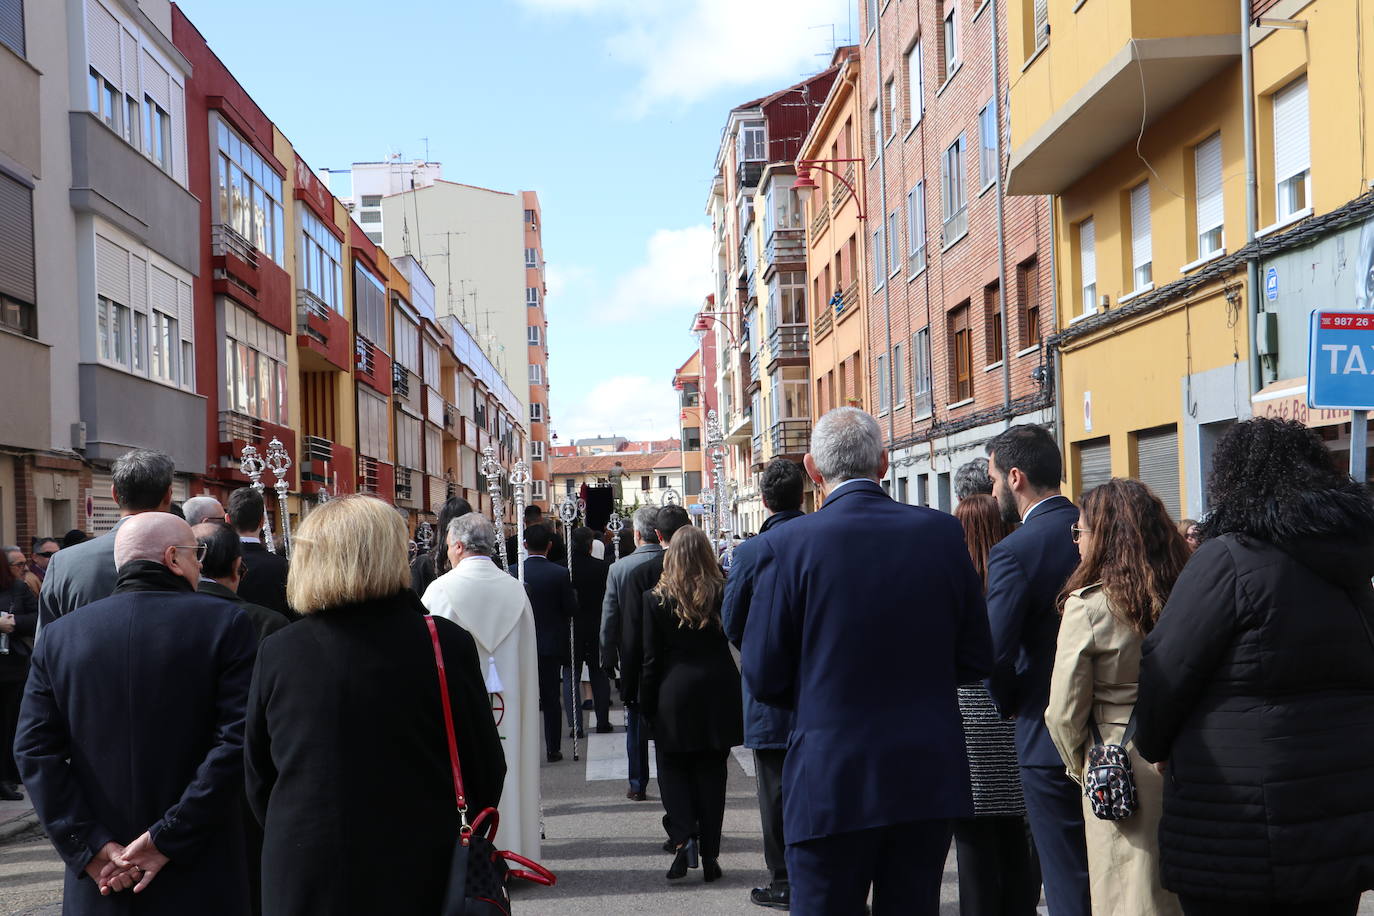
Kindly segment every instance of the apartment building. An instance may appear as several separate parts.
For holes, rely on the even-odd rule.
[[[679,434],[683,487],[679,495],[683,504],[689,506],[700,504],[704,480],[709,479],[709,458],[706,453],[705,433],[707,412],[710,408],[703,387],[703,353],[699,348],[674,372],[673,387],[678,392],[679,412]]]
[[[610,487],[614,468],[618,463],[621,473],[622,508],[630,512],[645,505],[662,506],[669,490],[681,496],[684,487],[683,452],[674,449],[657,451],[612,453],[590,456],[571,456],[554,458],[551,463],[556,503],[570,495],[576,500],[584,484],[590,487]]]
[[[1009,45],[1003,16],[1007,4],[978,0],[866,0],[861,5],[862,136],[868,273],[866,403],[886,432],[893,466],[885,485],[897,500],[952,510],[951,474],[964,462],[983,455],[986,441],[1011,423],[1052,423],[1052,371],[1043,340],[1051,330],[1050,212],[1045,198],[1006,197],[1008,63]],[[825,393],[829,404],[840,403],[840,379],[850,377],[847,369]],[[811,221],[818,219],[824,198],[818,193],[811,200]]]

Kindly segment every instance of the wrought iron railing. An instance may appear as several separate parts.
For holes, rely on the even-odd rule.
[[[393,363],[393,384],[394,394],[399,397],[408,398],[410,393],[410,374],[408,370],[398,363]]]
[[[825,231],[829,224],[830,216],[828,202],[822,199],[819,204],[818,210],[811,224],[811,234],[814,239]]]
[[[241,412],[229,410],[219,412],[218,419],[219,441],[228,442],[239,440],[251,442],[264,438],[264,429],[261,421]]]
[[[786,419],[775,422],[770,429],[771,444],[774,455],[789,455],[805,453],[809,446],[811,423],[810,419]]]
[[[231,253],[254,268],[258,267],[258,252],[251,242],[229,225],[220,223],[212,226],[212,255],[221,257]]]
[[[775,265],[779,264],[796,263],[804,265],[806,261],[806,244],[805,231],[801,229],[777,229],[769,236],[765,248],[765,256],[769,264]]]
[[[373,346],[363,338],[359,337],[356,341],[355,351],[356,359],[356,369],[364,374],[371,375],[375,372],[375,351]]]
[[[809,354],[809,329],[807,325],[780,325],[772,329],[769,339],[770,355],[770,363],[777,360],[806,358]]]
[[[762,161],[746,161],[737,163],[737,179],[739,187],[743,188],[757,186],[766,164]]]

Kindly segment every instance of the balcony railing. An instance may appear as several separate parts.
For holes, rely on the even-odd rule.
[[[252,243],[230,226],[226,224],[215,224],[212,228],[212,255],[221,257],[231,253],[254,269],[258,266],[257,250]]]
[[[393,363],[393,386],[395,395],[402,398],[409,398],[410,390],[410,374],[408,370],[398,363]]]
[[[833,322],[832,316],[830,308],[818,308],[814,324],[814,335],[817,340],[822,337],[831,330]]]
[[[858,302],[858,282],[856,278],[844,289],[842,304],[837,313],[846,313],[854,308]]]
[[[806,265],[806,244],[805,231],[801,229],[777,229],[769,236],[765,248],[765,257],[770,265],[795,264]]]
[[[751,443],[751,463],[754,465],[761,465],[763,461],[763,452],[762,443],[763,439],[761,431],[756,433],[752,436]]]
[[[410,468],[397,467],[395,471],[395,498],[398,503],[410,503],[414,501],[413,472]]]
[[[849,188],[844,182],[839,181],[835,181],[831,199],[834,210],[838,211],[850,193]],[[845,181],[853,186],[855,179],[855,167],[853,163],[849,163],[844,174]]]
[[[297,323],[298,333],[311,336],[325,343],[321,334],[314,329],[310,327],[308,318],[313,317],[322,321],[327,321],[330,314],[329,306],[321,299],[309,290],[301,288],[297,290]]]
[[[769,339],[770,365],[780,360],[805,359],[809,356],[809,327],[805,325],[780,325],[772,329]]]
[[[757,293],[756,274],[754,271],[750,271],[747,276],[745,286],[747,301],[752,301],[757,299]]]
[[[329,462],[333,460],[333,444],[331,440],[322,437],[306,435],[302,440],[302,461],[314,461]]]
[[[357,371],[371,376],[375,371],[375,352],[371,344],[362,338],[357,338],[355,350]]]
[[[358,468],[357,491],[367,493],[377,493],[379,486],[379,472],[378,463],[375,459],[364,456],[358,456]]]
[[[737,162],[737,178],[739,188],[756,187],[766,164],[762,161]]]
[[[237,440],[251,442],[263,439],[264,429],[261,421],[248,415],[235,411],[221,411],[218,415],[219,442],[231,442]]]
[[[820,200],[817,212],[811,224],[811,234],[813,238],[818,236],[825,231],[829,224],[830,216],[828,201]]]
[[[811,421],[807,419],[786,419],[775,422],[770,429],[771,444],[774,456],[803,454],[808,450],[811,431]]]
[[[967,207],[965,206],[945,219],[943,225],[943,245],[947,247],[951,245],[967,232],[968,220]]]
[[[759,353],[755,352],[750,354],[748,365],[748,383],[751,389],[760,385]]]

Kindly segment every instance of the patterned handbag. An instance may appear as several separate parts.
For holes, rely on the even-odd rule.
[[[1089,748],[1083,779],[1084,794],[1090,801],[1094,815],[1099,819],[1113,821],[1126,819],[1138,810],[1138,799],[1133,770],[1127,747],[1133,738],[1136,720],[1133,713],[1120,744],[1105,744],[1095,721],[1090,719],[1089,725],[1095,744]]]

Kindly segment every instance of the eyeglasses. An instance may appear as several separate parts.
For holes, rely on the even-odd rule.
[[[195,545],[174,545],[171,549],[178,550],[194,550],[197,562],[202,562],[206,551],[206,545],[201,544]]]
[[[50,558],[56,554],[57,550],[52,550],[50,551],[40,551],[33,554],[37,557]]]
[[[25,561],[21,559],[22,560],[11,561],[8,565],[12,568],[22,568],[27,565]]]
[[[1075,525],[1071,527],[1072,542],[1079,543],[1083,535],[1089,532],[1092,529]]]

